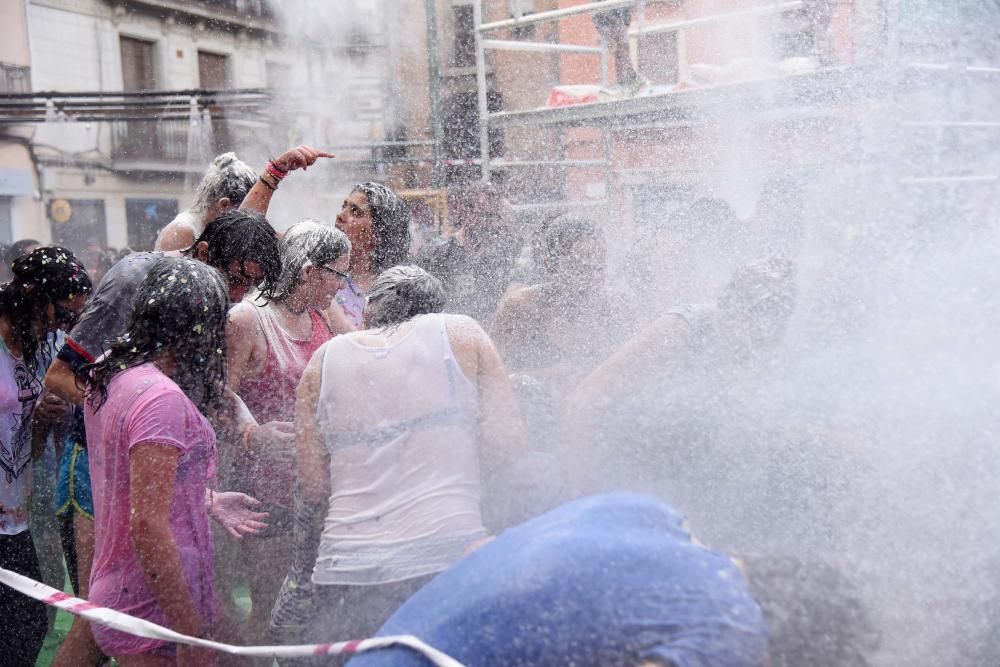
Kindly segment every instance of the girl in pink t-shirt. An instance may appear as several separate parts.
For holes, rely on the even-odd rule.
[[[212,579],[213,546],[207,518],[215,499],[221,495],[250,504],[242,494],[216,494],[205,490],[212,485],[217,460],[214,429],[200,412],[214,406],[222,394],[225,377],[224,333],[228,291],[222,275],[203,263],[183,258],[158,259],[137,290],[135,311],[127,331],[98,362],[81,370],[80,377],[87,387],[85,410],[95,511],[95,555],[90,581],[90,601],[166,626],[184,634],[207,637],[218,622]],[[184,645],[175,649],[163,642],[129,635],[95,624],[91,627],[100,648],[123,664],[212,664],[212,655]],[[223,522],[238,533],[261,526],[250,519],[261,518],[245,509],[240,521]]]

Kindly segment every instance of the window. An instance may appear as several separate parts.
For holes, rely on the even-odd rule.
[[[128,246],[135,251],[152,250],[157,236],[162,227],[171,222],[178,212],[178,201],[173,199],[125,199]]]
[[[774,32],[776,41],[775,46],[776,56],[780,59],[795,57],[808,57],[816,55],[816,28],[813,17],[807,7],[796,11],[788,12],[778,15],[775,19],[776,24]]]
[[[121,36],[120,45],[124,92],[136,92],[152,90],[156,90],[156,81],[154,59],[154,43],[147,41]]]
[[[202,89],[215,90],[229,89],[231,83],[229,73],[228,60],[226,56],[203,51],[198,51],[199,84]]]
[[[453,13],[453,23],[454,37],[451,62],[452,67],[458,68],[475,66],[475,34],[473,9],[472,5],[460,5],[452,7]]]
[[[0,196],[0,242],[8,244],[13,241],[12,226],[12,198],[8,196]]]
[[[80,257],[84,257],[89,249],[96,248],[105,248],[107,243],[104,200],[98,199],[69,199],[71,214],[69,219],[64,222],[51,221],[52,243],[67,248]]]

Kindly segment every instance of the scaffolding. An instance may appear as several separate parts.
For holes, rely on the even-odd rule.
[[[825,65],[808,72],[659,92],[621,99],[550,108],[513,109],[491,112],[487,106],[487,53],[492,50],[591,54],[601,59],[600,83],[607,84],[607,45],[560,44],[494,38],[499,31],[627,7],[637,9],[628,34],[640,52],[643,37],[793,12],[806,8],[805,1],[775,0],[737,11],[666,21],[646,22],[645,8],[659,0],[606,0],[484,22],[484,0],[474,0],[479,115],[479,138],[482,179],[489,179],[492,172],[518,163],[503,163],[490,155],[489,132],[517,128],[555,129],[592,128],[600,131],[603,157],[597,160],[563,159],[544,163],[566,171],[580,167],[603,167],[605,198],[618,174],[633,176],[638,172],[665,172],[667,168],[623,169],[615,166],[613,151],[614,133],[689,128],[705,123],[712,110],[735,99],[747,100],[747,123],[765,125],[773,122],[831,119],[843,114],[845,105],[885,95],[905,95],[942,76],[960,76],[967,87],[1000,75],[1000,68],[978,64],[907,62],[899,59],[899,41],[893,15],[889,17],[887,54],[869,64]],[[933,134],[930,162],[936,173],[907,175],[897,181],[898,186],[953,186],[997,183],[996,163],[987,163],[983,173],[950,173],[942,157],[947,132],[1000,130],[1000,124],[992,119],[972,118],[921,119],[898,117],[887,119],[883,132],[902,144],[888,147],[883,157],[894,159],[916,141],[916,133],[929,129]],[[607,198],[568,200],[521,206],[522,210],[555,210],[605,206]],[[683,174],[680,180],[689,181],[699,174]]]

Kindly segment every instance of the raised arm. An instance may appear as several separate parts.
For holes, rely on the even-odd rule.
[[[524,448],[524,430],[519,408],[510,385],[504,365],[491,339],[477,322],[470,317],[450,315],[447,321],[447,331],[450,343],[463,370],[476,384],[479,397],[479,422],[480,450],[485,472],[489,475],[516,461]]]
[[[252,210],[266,216],[272,198],[278,186],[283,178],[296,169],[306,170],[321,158],[331,158],[335,155],[305,145],[301,145],[287,151],[267,164],[262,171],[257,182],[251,189],[240,206],[241,209]]]
[[[563,457],[571,486],[576,490],[583,490],[588,476],[587,464],[593,459],[594,443],[601,416],[613,405],[615,398],[626,385],[640,384],[653,373],[664,372],[670,355],[686,348],[690,340],[690,330],[683,318],[676,315],[667,315],[653,322],[627,341],[605,361],[598,366],[578,385],[569,398],[563,420]]]
[[[523,288],[504,295],[497,309],[490,332],[496,350],[509,367],[517,366],[512,361],[527,342],[527,323],[533,320],[537,306],[532,288]]]

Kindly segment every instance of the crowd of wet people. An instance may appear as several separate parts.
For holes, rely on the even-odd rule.
[[[302,145],[271,160],[258,172],[229,153],[212,162],[194,204],[161,232],[155,251],[124,254],[95,281],[71,251],[54,246],[21,247],[0,290],[0,375],[5,419],[0,424],[0,567],[61,586],[63,557],[76,595],[185,634],[238,644],[304,644],[411,633],[467,665],[863,665],[867,629],[837,571],[757,557],[715,529],[701,496],[737,458],[679,402],[649,398],[701,395],[707,405],[748,374],[763,372],[795,304],[795,266],[779,254],[744,262],[721,280],[711,302],[658,308],[609,288],[607,229],[578,213],[555,217],[533,232],[528,260],[503,195],[492,185],[478,184],[449,193],[454,231],[411,254],[410,216],[405,202],[383,183],[354,186],[334,221],[303,220],[279,235],[266,218],[282,184],[331,155]],[[121,665],[225,664],[238,658],[127,634],[76,617],[52,664],[97,666],[113,656]],[[3,664],[33,665],[52,620],[43,605],[0,586]],[[427,665],[419,655],[400,647],[355,657],[351,664]],[[726,215],[704,200],[676,214],[714,229]],[[32,461],[48,455],[60,461],[54,492],[37,475],[32,489]],[[671,245],[681,267],[700,253],[695,237]],[[42,547],[54,528],[64,553]],[[312,658],[287,664],[339,664],[337,658]],[[243,585],[249,593],[249,613],[236,602]],[[620,449],[624,431],[643,446]],[[825,594],[802,597],[820,579]]]

